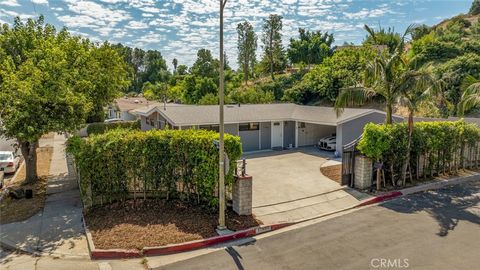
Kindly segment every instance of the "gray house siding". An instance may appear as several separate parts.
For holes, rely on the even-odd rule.
[[[242,145],[242,150],[245,152],[258,150],[260,149],[259,140],[260,131],[258,130],[252,130],[248,131],[239,131],[239,135],[241,139]]]
[[[289,147],[289,146],[291,143],[292,147],[295,147],[295,122],[293,121],[284,121],[283,133],[284,135],[283,137],[284,147]]]
[[[225,128],[224,129],[226,133],[237,136],[238,134],[238,124],[225,124]]]
[[[376,123],[383,123],[385,120],[385,114],[376,112],[369,114],[338,125],[338,129],[341,129],[341,131],[337,133],[337,151],[342,152],[342,146],[347,144],[353,141],[359,137],[363,132],[364,127],[366,124],[371,122]],[[338,144],[341,143],[341,145]]]
[[[270,149],[271,147],[271,122],[262,122],[261,124],[260,122],[261,141],[261,149]]]

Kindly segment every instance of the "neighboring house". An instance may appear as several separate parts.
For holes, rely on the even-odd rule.
[[[322,138],[336,133],[337,150],[356,139],[362,134],[365,124],[370,122],[381,123],[385,122],[385,113],[374,109],[346,109],[338,118],[332,107],[304,106],[287,103],[280,104],[232,105],[225,105],[225,132],[240,136],[244,152],[266,149],[296,147],[314,145]],[[177,129],[199,128],[218,131],[219,115],[219,105],[185,105],[183,106],[159,106],[141,109],[135,112],[140,116],[142,130],[148,130],[153,128],[162,129],[166,127]],[[402,117],[395,116],[395,121],[403,121]]]
[[[161,102],[149,101],[143,97],[124,97],[115,99],[114,103],[108,107],[107,115],[107,119],[111,119],[116,118],[121,119],[125,121],[132,121],[137,119],[137,115],[134,114],[133,111],[144,107],[148,107],[157,106],[161,104]]]

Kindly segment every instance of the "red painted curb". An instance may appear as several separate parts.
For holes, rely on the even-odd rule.
[[[284,223],[280,224],[277,224],[266,226],[252,228],[240,231],[225,235],[213,237],[201,240],[178,244],[159,247],[146,247],[142,249],[142,254],[146,256],[164,255],[181,252],[189,251],[214,245],[238,239],[249,237],[268,232],[280,229],[295,224],[293,223]]]
[[[92,250],[90,255],[92,260],[105,259],[118,259],[137,258],[142,257],[141,251],[135,250],[111,249],[105,250],[97,249],[93,250]]]
[[[357,205],[357,207],[359,207],[377,203],[392,199],[402,195],[404,194],[400,191],[393,191],[391,192],[374,197],[366,200]]]

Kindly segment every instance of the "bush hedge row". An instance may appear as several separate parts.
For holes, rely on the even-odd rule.
[[[465,162],[477,162],[480,158],[479,148],[480,140],[480,128],[472,124],[468,124],[462,120],[454,122],[445,121],[441,122],[418,122],[414,124],[411,147],[408,150],[408,128],[406,123],[399,123],[391,125],[374,124],[370,123],[366,125],[361,139],[357,147],[361,153],[374,160],[382,162],[386,168],[393,172],[394,175],[399,175],[403,165],[406,162],[408,151],[410,151],[410,165],[413,172],[423,169],[425,173],[422,175],[437,173],[448,173],[459,168],[465,167]],[[426,168],[419,168],[420,158],[424,159],[421,163],[426,165]]]
[[[97,123],[92,123],[88,125],[87,129],[87,133],[90,137],[90,135],[98,134],[102,134],[110,130],[121,128],[125,129],[140,130],[140,121],[122,121],[124,122],[120,122],[104,123],[103,122]]]
[[[69,138],[66,150],[74,156],[77,169],[80,175],[80,184],[86,205],[94,205],[112,201],[125,200],[131,196],[138,197],[156,196],[169,198],[173,197],[213,206],[218,204],[217,192],[218,172],[218,151],[213,142],[219,138],[218,133],[202,130],[152,130],[147,132],[117,129],[83,139],[76,137]],[[230,160],[230,168],[225,180],[228,189],[233,183],[233,173],[237,160],[242,156],[240,137],[225,134],[225,148]]]

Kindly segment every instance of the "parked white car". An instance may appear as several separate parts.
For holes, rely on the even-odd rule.
[[[112,119],[107,119],[103,122],[106,123],[110,123],[121,122],[124,120],[120,118],[110,118]]]
[[[18,168],[20,164],[20,156],[15,153],[16,152],[10,151],[0,151],[0,170],[5,172],[4,173],[6,174],[15,173]]]
[[[331,151],[335,151],[336,149],[336,135],[332,135],[332,136],[321,138],[323,139],[320,139],[317,145],[319,149]]]

